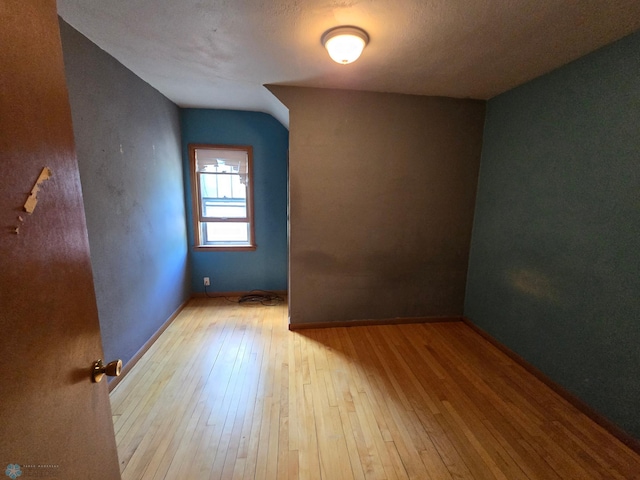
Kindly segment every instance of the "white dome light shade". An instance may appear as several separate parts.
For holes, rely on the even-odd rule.
[[[353,62],[358,59],[369,40],[367,33],[363,30],[357,27],[347,26],[343,26],[330,29],[324,33],[321,39],[331,58],[336,62],[342,64],[348,64]]]

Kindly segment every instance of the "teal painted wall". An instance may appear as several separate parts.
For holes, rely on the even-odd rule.
[[[210,276],[212,284],[208,291],[217,292],[247,291],[252,289],[287,290],[287,164],[288,130],[273,117],[264,113],[240,111],[199,109],[180,109],[183,157],[190,252],[192,271],[191,286],[193,292],[204,292],[203,277]],[[193,251],[194,243],[191,206],[188,147],[190,143],[233,145],[253,145],[254,193],[254,216],[257,247],[256,251],[216,252]]]
[[[640,436],[640,32],[488,101],[464,313],[475,323],[634,436]]]

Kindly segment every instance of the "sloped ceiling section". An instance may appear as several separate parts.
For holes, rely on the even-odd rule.
[[[620,38],[640,28],[640,2],[636,0],[224,0],[58,0],[58,12],[65,20],[143,79],[180,106],[266,111],[287,125],[288,112],[262,85],[278,84],[484,99],[488,99]],[[369,33],[371,40],[359,61],[346,67],[332,62],[320,42],[321,34],[331,27],[348,24],[360,26]]]

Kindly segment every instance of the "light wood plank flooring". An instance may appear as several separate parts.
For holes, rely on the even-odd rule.
[[[110,396],[123,479],[380,479],[640,479],[640,458],[462,323],[359,327],[290,332],[287,328],[287,307],[241,306],[218,299],[193,299]]]

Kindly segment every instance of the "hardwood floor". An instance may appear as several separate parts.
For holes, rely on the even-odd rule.
[[[463,323],[442,323],[287,331],[287,307],[241,306],[219,299],[196,299],[191,302],[111,394],[117,443],[123,479],[360,479],[640,479],[640,457],[574,408]]]

